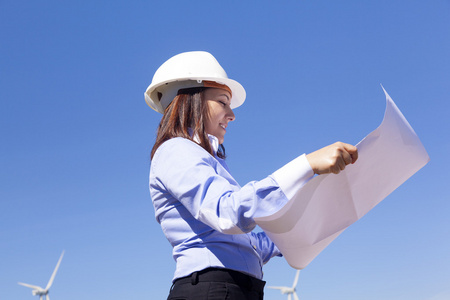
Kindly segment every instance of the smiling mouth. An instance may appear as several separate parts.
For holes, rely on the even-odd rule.
[[[225,130],[226,130],[226,126],[222,124],[219,124],[219,126],[223,128]]]

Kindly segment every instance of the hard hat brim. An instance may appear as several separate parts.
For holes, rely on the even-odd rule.
[[[165,108],[168,106],[173,99],[180,88],[199,87],[203,86],[202,83],[204,81],[213,81],[225,85],[231,89],[232,93],[231,102],[230,107],[233,109],[238,107],[244,103],[246,96],[246,92],[242,85],[238,82],[232,79],[227,78],[207,77],[202,77],[186,77],[171,79],[163,82],[159,82],[156,84],[151,84],[147,89],[145,93],[145,100],[148,106],[160,113],[164,113]],[[160,100],[157,95],[160,88],[170,84],[175,86],[172,92],[173,98],[168,101],[168,103],[162,104]]]

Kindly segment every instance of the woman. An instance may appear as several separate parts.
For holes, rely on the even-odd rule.
[[[157,219],[173,248],[173,256],[176,262],[176,269],[171,290],[168,299],[263,299],[262,265],[274,256],[281,256],[280,251],[265,234],[252,232],[256,225],[254,218],[269,215],[281,208],[315,174],[338,173],[357,159],[357,151],[354,146],[342,143],[336,143],[307,155],[303,154],[261,181],[251,182],[242,187],[233,179],[225,162],[225,151],[223,144],[228,124],[236,118],[232,110],[245,102],[245,90],[239,83],[228,78],[225,72],[212,55],[206,52],[187,52],[172,57],[157,70],[150,85],[145,94],[147,104],[163,115],[158,131],[156,141],[151,153],[150,191]]]

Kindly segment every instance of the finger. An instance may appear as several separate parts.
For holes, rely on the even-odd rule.
[[[352,164],[354,164],[358,158],[358,150],[355,151],[355,152],[351,154],[352,160]]]
[[[345,167],[342,163],[341,165],[336,165],[334,168],[334,172],[332,173],[336,174],[339,174]]]
[[[350,153],[344,150],[342,153],[342,158],[346,166],[347,165],[353,163],[353,161],[352,157]]]
[[[339,166],[339,171],[341,171],[345,169],[346,165],[346,163],[343,157],[341,157],[341,159],[339,161],[338,168]]]
[[[358,151],[357,147],[350,144],[346,144],[344,143],[343,145],[344,149],[348,152],[352,159],[352,162],[350,163],[355,163],[358,158]]]
[[[340,170],[339,166],[335,165],[334,167],[333,165],[330,169],[330,172],[334,174],[339,174]]]
[[[339,174],[340,172],[341,171],[345,169],[345,163],[342,157],[339,157],[336,161],[332,167],[332,172],[335,174]]]

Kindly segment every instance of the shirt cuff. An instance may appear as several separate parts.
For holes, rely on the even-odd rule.
[[[292,199],[296,192],[314,176],[314,172],[311,167],[307,159],[305,154],[303,154],[282,167],[273,173],[273,177],[279,185],[282,190],[288,199]]]

